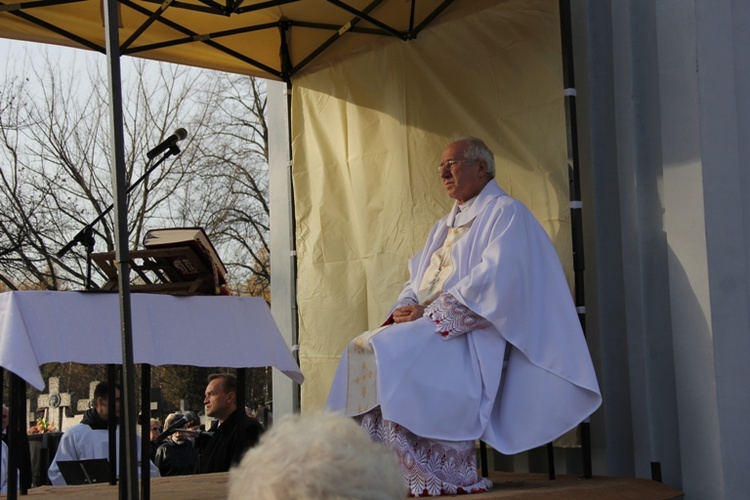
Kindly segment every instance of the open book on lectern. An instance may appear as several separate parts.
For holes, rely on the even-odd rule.
[[[182,246],[188,246],[192,248],[198,256],[206,262],[208,269],[215,268],[218,275],[219,284],[225,284],[227,271],[217,252],[203,229],[199,227],[188,227],[186,228],[173,228],[153,229],[148,231],[145,236],[143,242],[143,246],[148,249],[172,248]]]
[[[77,485],[88,484],[105,483],[109,481],[109,464],[108,459],[89,459],[77,461],[58,461],[57,464],[62,475],[67,485]]]

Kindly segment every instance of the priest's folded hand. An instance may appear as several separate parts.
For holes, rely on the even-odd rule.
[[[425,307],[421,305],[408,305],[395,309],[393,312],[393,320],[397,323],[401,323],[413,321],[423,317],[424,313]]]

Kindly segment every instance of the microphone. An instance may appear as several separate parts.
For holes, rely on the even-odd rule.
[[[166,437],[170,435],[180,428],[187,424],[187,423],[197,419],[196,415],[191,412],[186,412],[184,415],[175,421],[165,430],[159,434],[156,441],[160,442]]]
[[[174,133],[154,148],[147,153],[147,157],[152,160],[157,156],[163,152],[175,146],[177,142],[186,138],[187,136],[187,131],[183,128],[178,128]]]

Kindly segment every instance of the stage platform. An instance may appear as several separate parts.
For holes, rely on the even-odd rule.
[[[502,499],[541,500],[604,500],[613,499],[658,500],[679,499],[683,497],[680,491],[660,483],[644,479],[597,477],[588,480],[581,480],[576,477],[559,475],[556,480],[550,481],[545,474],[533,474],[493,472],[489,475],[495,484],[491,492],[461,497],[479,500]],[[151,481],[151,497],[155,500],[176,500],[218,498],[224,498],[226,494],[227,473],[193,476],[185,476],[158,478]],[[29,497],[48,495],[61,499],[117,499],[117,487],[106,485],[92,485],[94,486],[42,487],[29,490]]]

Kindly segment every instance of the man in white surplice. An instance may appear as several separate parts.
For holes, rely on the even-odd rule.
[[[108,433],[109,407],[108,382],[101,382],[95,387],[93,397],[94,406],[85,412],[81,422],[72,426],[65,431],[59,443],[56,454],[48,470],[48,476],[52,484],[56,486],[62,486],[67,484],[58,465],[62,461],[79,461],[89,459],[95,459],[108,458],[109,431]],[[115,419],[120,417],[120,389],[118,384],[115,388]],[[159,470],[149,459],[150,477],[159,477]],[[136,446],[138,461],[138,473],[140,476],[141,441],[137,438]],[[119,439],[120,429],[118,424],[116,434],[116,457],[119,457]],[[119,461],[114,466],[119,467]]]
[[[406,483],[413,495],[434,495],[486,491],[492,483],[477,476],[474,441],[480,438],[504,454],[513,454],[550,442],[579,424],[598,408],[602,401],[587,346],[556,251],[544,230],[525,206],[507,195],[494,180],[494,155],[479,138],[463,138],[449,144],[442,155],[439,172],[448,195],[457,200],[449,214],[434,224],[424,248],[409,261],[409,277],[384,326],[356,337],[343,353],[327,402],[329,408],[358,418],[374,439],[383,442],[398,455]]]

